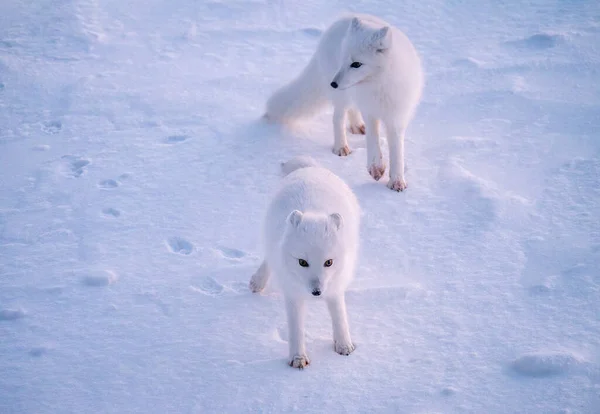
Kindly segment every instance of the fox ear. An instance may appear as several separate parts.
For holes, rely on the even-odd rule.
[[[303,213],[298,210],[294,210],[288,215],[287,222],[293,226],[294,227],[298,227],[298,226],[302,220],[303,214]]]
[[[357,31],[361,29],[362,27],[362,25],[360,21],[357,17],[354,17],[351,22],[350,27],[351,31]]]
[[[338,213],[334,213],[329,216],[330,223],[331,222],[336,230],[340,230],[342,228],[343,224],[343,220],[342,216]]]
[[[371,41],[374,47],[376,48],[377,52],[383,52],[390,47],[391,41],[391,37],[390,30],[389,26],[385,26],[375,32],[372,36]]]

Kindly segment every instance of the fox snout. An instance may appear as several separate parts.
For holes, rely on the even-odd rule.
[[[319,280],[313,280],[311,284],[311,291],[312,295],[317,297],[321,295],[322,293],[322,288],[321,284]]]
[[[340,79],[341,79],[343,75],[343,71],[341,70],[335,74],[335,75],[330,84],[331,87],[335,89],[339,88],[340,84]]]

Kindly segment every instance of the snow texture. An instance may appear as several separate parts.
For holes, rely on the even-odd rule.
[[[0,413],[127,413],[324,412],[599,413],[600,407],[600,6],[593,0],[480,2],[364,0],[346,1],[38,0],[13,0],[0,3]],[[307,63],[323,30],[345,10],[374,14],[396,25],[408,35],[422,56],[426,77],[424,96],[405,138],[408,190],[400,195],[371,179],[366,170],[364,136],[348,136],[354,153],[342,158],[332,155],[331,110],[290,130],[260,120],[269,94],[293,78]],[[260,263],[260,221],[279,178],[280,162],[299,154],[310,155],[349,183],[362,205],[361,249],[356,276],[347,296],[350,325],[357,349],[345,358],[333,352],[330,322],[325,305],[311,307],[307,320],[307,338],[312,364],[301,372],[286,366],[287,330],[281,294],[269,289],[262,296],[250,293],[247,282]]]

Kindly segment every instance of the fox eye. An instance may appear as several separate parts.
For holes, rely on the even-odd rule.
[[[309,266],[308,262],[303,259],[299,259],[299,265],[302,267],[309,267]]]
[[[362,66],[362,63],[360,62],[354,62],[349,66],[353,68],[358,68]]]
[[[324,262],[324,267],[331,267],[333,263],[333,260],[332,259],[328,259],[328,260]]]

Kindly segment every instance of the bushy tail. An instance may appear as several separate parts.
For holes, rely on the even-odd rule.
[[[265,117],[272,121],[281,122],[292,121],[296,119],[309,116],[313,114],[326,103],[325,87],[320,80],[321,78],[317,61],[313,58],[297,78],[290,83],[277,90],[267,101]]]
[[[285,162],[281,163],[281,168],[283,176],[285,176],[299,169],[309,167],[315,167],[319,165],[312,157],[308,156],[297,156]]]

